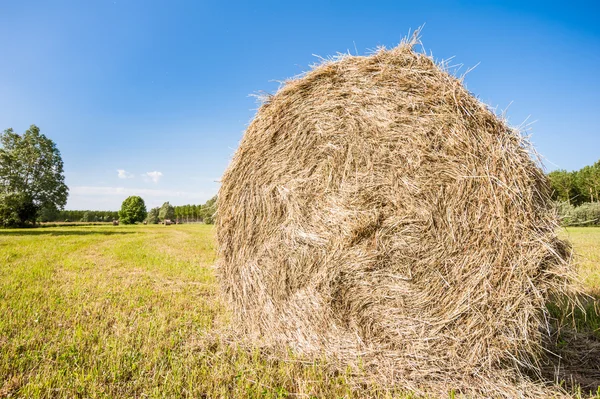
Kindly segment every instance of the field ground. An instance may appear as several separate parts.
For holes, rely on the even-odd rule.
[[[267,398],[303,397],[359,398],[367,396],[390,397],[400,393],[382,390],[375,385],[355,384],[350,374],[332,372],[325,364],[310,364],[290,359],[273,359],[262,353],[243,350],[224,342],[218,334],[219,328],[228,324],[228,314],[217,298],[217,286],[212,268],[214,253],[212,227],[203,225],[169,226],[85,226],[14,230],[0,230],[0,397],[87,397],[182,397],[231,398],[244,397]],[[583,330],[600,335],[599,317],[591,315],[600,295],[600,228],[570,228],[564,232],[573,243],[578,255],[581,275],[588,293],[596,297],[588,302],[588,315],[579,324]]]

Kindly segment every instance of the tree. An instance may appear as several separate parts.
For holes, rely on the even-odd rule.
[[[38,212],[37,219],[40,222],[52,222],[57,220],[59,216],[59,212],[56,208],[52,208],[44,207]]]
[[[12,192],[14,193],[0,194],[0,224],[4,227],[16,227],[21,226],[28,221],[35,222],[36,216],[38,209],[35,205],[31,197],[26,194]]]
[[[119,212],[119,218],[122,223],[127,224],[132,224],[138,222],[142,222],[146,218],[147,214],[146,207],[144,202],[142,198],[138,196],[131,196],[123,201],[121,209]]]
[[[17,226],[30,221],[35,224],[36,217],[41,208],[56,209],[63,209],[68,195],[68,189],[64,182],[63,162],[59,151],[54,142],[41,133],[37,126],[33,125],[22,135],[16,133],[10,128],[0,134],[0,198],[4,211],[9,212],[2,214],[21,215],[27,218],[18,220]],[[33,217],[29,213],[33,211]],[[5,224],[3,219],[1,224]],[[26,208],[27,212],[23,213]]]
[[[152,208],[148,213],[146,220],[148,224],[158,224],[159,222],[159,214],[160,208],[156,207],[154,208]]]
[[[169,202],[165,202],[161,207],[159,213],[159,219],[162,221],[169,219],[169,220],[173,220],[174,218],[174,208]]]
[[[201,207],[202,213],[202,218],[205,224],[213,224],[217,209],[217,196],[214,196],[214,197],[210,199]]]
[[[196,205],[191,205],[192,211],[194,222],[197,222],[198,220],[199,215],[198,213],[199,207]]]
[[[600,160],[597,163],[591,166],[586,166],[577,172],[577,184],[582,195],[586,201],[593,202],[597,202],[600,200],[599,196],[600,190]]]
[[[572,172],[568,172],[564,170],[558,170],[552,172],[548,175],[553,193],[552,192],[553,199],[561,201],[565,201],[569,204],[571,204],[573,199],[576,199],[577,195],[576,194],[575,174]]]

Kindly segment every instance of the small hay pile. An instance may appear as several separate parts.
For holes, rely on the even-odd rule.
[[[546,395],[551,389],[521,376],[524,369],[535,378],[542,354],[541,341],[546,327],[545,304],[552,295],[571,292],[571,270],[568,246],[556,237],[557,226],[544,173],[532,158],[528,142],[465,89],[461,82],[429,57],[412,50],[415,40],[390,50],[383,49],[369,56],[345,56],[323,63],[298,79],[290,80],[258,110],[222,180],[217,218],[218,270],[223,291],[233,311],[237,327],[254,342],[291,348],[306,356],[325,356],[350,364],[361,364],[369,376],[385,384],[396,384],[419,393],[445,395],[452,389],[471,395],[514,397]]]

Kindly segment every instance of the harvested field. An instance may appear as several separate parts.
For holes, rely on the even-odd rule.
[[[21,230],[0,230],[0,397],[55,398],[87,397],[92,398],[138,397],[275,398],[407,398],[415,396],[369,384],[359,384],[351,369],[341,373],[333,372],[324,362],[310,363],[289,357],[277,359],[266,353],[247,351],[219,338],[222,327],[228,328],[230,316],[218,299],[217,285],[212,266],[215,257],[212,226],[178,225],[174,226],[117,226],[67,227]],[[586,279],[586,292],[597,292],[600,275],[600,228],[569,229],[569,236],[584,262],[583,275]],[[588,331],[600,328],[600,323],[589,316],[580,320],[582,329]]]

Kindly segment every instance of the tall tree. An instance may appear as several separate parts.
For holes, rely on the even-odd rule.
[[[64,180],[63,162],[59,151],[54,142],[41,133],[37,126],[33,125],[22,135],[16,133],[10,128],[0,134],[0,199],[4,210],[13,209],[12,215],[21,214],[16,224],[22,224],[28,221],[35,223],[36,217],[40,209],[44,208],[53,209],[63,209],[69,192]],[[28,212],[22,212],[25,208]]]
[[[214,223],[214,219],[216,215],[217,209],[217,196],[214,196],[214,197],[210,199],[203,205],[201,209],[202,209],[203,220],[205,224],[212,224]]]
[[[555,200],[566,201],[569,205],[575,197],[576,187],[576,181],[574,172],[568,172],[565,170],[559,170],[551,172],[549,175],[548,174],[553,192],[553,197]]]
[[[165,202],[161,207],[159,213],[159,219],[163,221],[168,219],[169,220],[173,220],[174,218],[174,208],[169,202]]]
[[[581,194],[585,197],[586,201],[593,202],[597,202],[600,200],[599,196],[600,190],[600,161],[595,164],[591,166],[586,166],[577,172],[577,183],[579,187]]]
[[[148,224],[158,224],[159,222],[159,214],[160,208],[156,207],[154,208],[152,208],[148,213],[146,220]]]
[[[195,205],[190,206],[192,207],[193,218],[194,222],[197,222],[198,220],[198,209],[197,205],[193,204]]]

